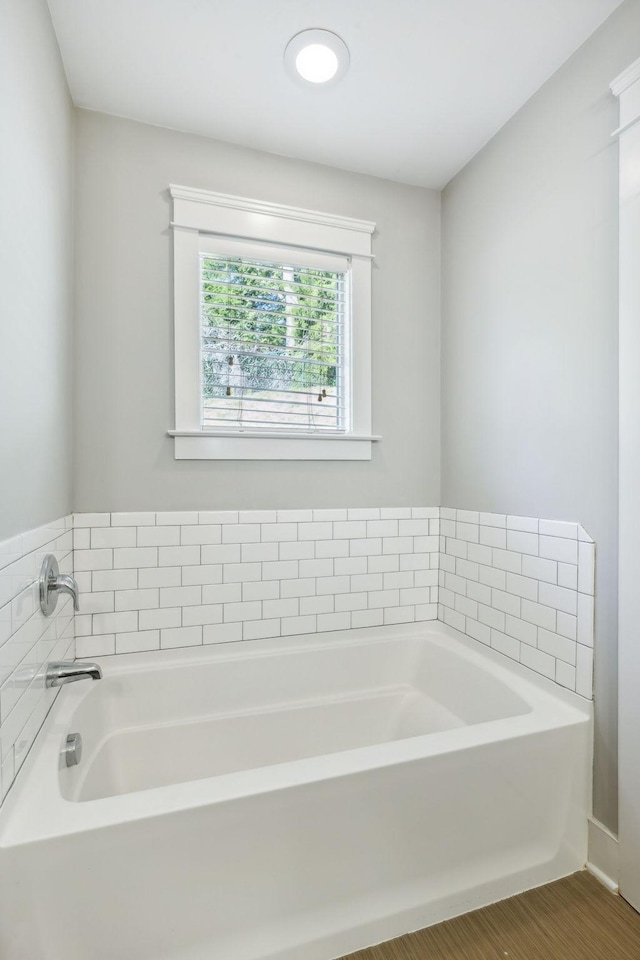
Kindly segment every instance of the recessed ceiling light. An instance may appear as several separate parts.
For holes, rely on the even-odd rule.
[[[313,83],[322,83],[327,82],[335,76],[339,66],[338,59],[333,50],[323,44],[315,43],[304,47],[297,55],[295,61],[296,69],[303,79]]]
[[[322,85],[339,80],[347,71],[349,64],[349,51],[342,39],[332,32],[322,29],[308,29],[297,34],[289,42],[285,50],[284,60],[289,73],[296,79],[315,85]]]

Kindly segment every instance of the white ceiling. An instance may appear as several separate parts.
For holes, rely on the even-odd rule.
[[[75,104],[80,106],[342,168],[429,187],[442,187],[619,5],[622,0],[48,0]],[[339,34],[350,48],[351,66],[344,80],[324,89],[295,83],[284,70],[283,53],[288,41],[296,32],[309,27],[327,28]]]

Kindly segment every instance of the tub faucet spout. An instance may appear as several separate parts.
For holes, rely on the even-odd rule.
[[[47,664],[45,679],[45,687],[57,687],[73,682],[85,679],[100,680],[102,677],[102,669],[98,664],[90,662],[60,662],[54,661]]]

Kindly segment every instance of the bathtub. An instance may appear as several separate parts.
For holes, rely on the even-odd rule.
[[[571,873],[585,865],[590,780],[591,704],[550,684],[437,622],[425,624],[103,658],[104,680],[74,684],[62,690],[0,813],[0,957],[8,960],[328,960]],[[66,768],[60,752],[69,732],[81,732],[85,753],[79,766]]]

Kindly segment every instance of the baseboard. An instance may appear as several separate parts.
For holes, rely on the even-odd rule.
[[[587,870],[612,892],[618,893],[619,867],[618,838],[595,818],[589,818],[588,825],[588,858],[586,866]]]

